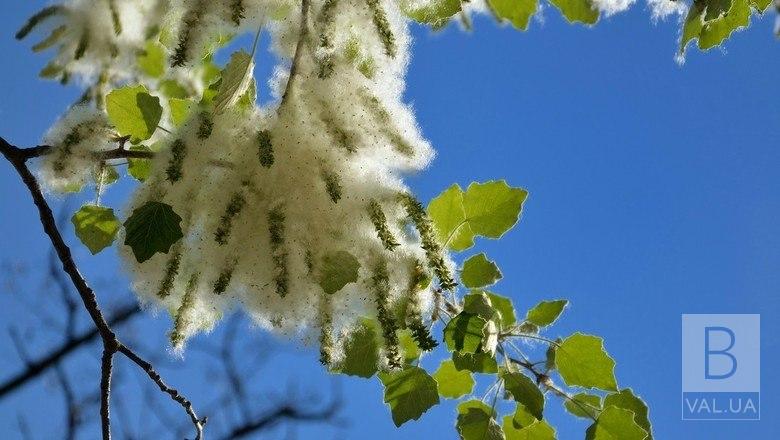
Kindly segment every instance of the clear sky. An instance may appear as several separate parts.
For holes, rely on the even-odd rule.
[[[779,362],[780,214],[780,106],[778,96],[780,45],[772,36],[772,16],[757,21],[749,31],[736,34],[724,49],[703,54],[692,50],[684,66],[674,63],[678,27],[677,23],[652,24],[643,3],[590,29],[564,24],[556,11],[548,8],[527,34],[499,27],[487,19],[477,19],[473,34],[451,27],[438,34],[417,28],[406,96],[414,105],[420,125],[439,153],[431,168],[411,179],[412,187],[427,201],[451,184],[502,178],[531,192],[520,224],[501,241],[480,244],[500,264],[505,276],[495,290],[514,299],[517,309],[526,309],[542,299],[567,297],[573,303],[551,334],[564,336],[579,330],[604,336],[608,350],[618,361],[618,383],[631,387],[648,402],[657,439],[772,439],[780,436],[780,384],[773,371]],[[682,313],[762,313],[762,420],[758,422],[681,422],[680,323]],[[43,2],[36,0],[5,5],[0,46],[3,57],[0,135],[19,145],[34,145],[57,116],[80,92],[36,79],[45,59],[12,39],[12,31]],[[337,434],[343,439],[455,438],[453,403],[434,408],[419,421],[396,430],[383,403],[378,380],[341,379],[350,428]],[[38,261],[48,249],[28,196],[8,165],[0,163],[0,261]],[[327,389],[331,380],[319,370],[314,354],[274,357],[269,368],[305,378],[311,387]],[[16,413],[30,408],[44,413],[50,404],[23,395],[0,406],[0,432],[3,438],[16,438]],[[587,424],[564,415],[557,400],[548,398],[550,418],[563,440],[582,438]],[[114,251],[95,259],[80,251],[76,254],[88,276],[112,277]],[[7,374],[19,366],[7,337],[2,336],[0,370]],[[152,340],[169,324],[160,316],[142,329]],[[0,328],[11,322],[18,310],[8,306],[0,310]],[[208,392],[195,380],[183,387],[196,395]],[[265,75],[270,66],[260,61],[258,75]],[[103,292],[100,300],[111,303],[111,292]],[[432,370],[436,361],[422,364]]]

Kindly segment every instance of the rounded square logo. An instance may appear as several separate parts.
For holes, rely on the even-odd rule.
[[[686,420],[758,420],[760,416],[760,314],[683,314],[682,320],[682,417]]]

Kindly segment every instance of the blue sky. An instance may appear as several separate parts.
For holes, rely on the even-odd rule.
[[[580,331],[603,335],[608,351],[618,360],[617,379],[648,401],[657,439],[696,439],[775,438],[780,431],[780,385],[770,369],[778,363],[780,260],[780,192],[777,78],[780,71],[780,45],[772,36],[772,16],[757,21],[749,31],[736,34],[725,48],[704,54],[692,50],[684,66],[674,63],[677,23],[652,24],[642,4],[631,11],[606,20],[592,29],[566,25],[552,8],[526,34],[499,27],[487,19],[478,19],[471,34],[452,27],[436,34],[417,28],[406,98],[415,105],[419,124],[439,153],[431,168],[409,180],[422,199],[429,200],[450,184],[501,178],[531,191],[520,225],[499,242],[482,242],[479,247],[499,262],[505,277],[495,290],[514,299],[517,309],[526,309],[542,299],[566,297],[573,303],[550,334],[557,337]],[[762,313],[762,422],[693,422],[680,420],[680,315],[684,313]],[[45,60],[12,39],[11,33],[41,2],[18,2],[1,17],[4,97],[0,103],[0,135],[19,145],[34,145],[60,112],[80,93],[36,77]],[[395,429],[384,406],[378,381],[342,379],[349,429],[338,432],[339,438],[455,438],[453,403],[438,406],[417,422]],[[3,233],[0,261],[39,261],[47,249],[28,196],[8,165],[0,165],[0,229]],[[305,377],[310,387],[327,389],[331,380],[321,372],[311,352],[274,357],[269,367],[294,377]],[[15,438],[16,412],[30,408],[43,412],[56,407],[24,394],[0,406],[0,430]],[[549,399],[549,415],[562,440],[581,438],[587,425],[562,414],[559,401]],[[114,251],[93,259],[82,251],[76,254],[86,274],[98,279],[115,277]],[[8,340],[3,336],[1,371],[9,373],[19,366]],[[141,329],[141,338],[155,339],[168,325],[160,316]],[[21,312],[11,306],[0,309],[0,321],[12,323]],[[195,395],[208,394],[195,380],[183,387]],[[105,199],[121,208],[121,188]],[[260,61],[258,75],[265,75],[271,66]],[[100,292],[101,301],[111,303],[111,292]],[[434,370],[435,361],[423,365]]]

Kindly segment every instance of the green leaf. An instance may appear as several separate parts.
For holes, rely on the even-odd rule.
[[[461,312],[452,319],[448,323],[444,330],[444,339],[450,351],[459,351],[465,353],[475,353],[481,346],[483,335],[483,330],[487,324],[486,320],[477,315],[465,312]]]
[[[156,129],[162,114],[159,98],[150,95],[143,85],[128,86],[113,90],[106,98],[106,107],[108,118],[122,136],[130,136],[133,143],[150,138]]]
[[[495,357],[488,353],[481,352],[475,353],[463,353],[455,351],[452,356],[453,363],[456,369],[461,370],[466,370],[477,373],[496,374],[498,371],[497,363]]]
[[[378,323],[374,320],[362,317],[356,329],[349,334],[344,345],[344,358],[339,367],[339,372],[347,375],[367,378],[373,376],[377,371],[377,367],[379,360],[379,344],[377,340],[379,329]]]
[[[345,251],[328,252],[322,257],[319,269],[318,282],[326,294],[332,294],[339,291],[348,284],[357,281],[360,265],[356,257]]]
[[[607,395],[604,399],[604,407],[613,406],[634,412],[634,422],[648,433],[647,440],[652,440],[652,430],[649,418],[649,410],[646,404],[640,398],[636,396],[630,388],[626,388],[616,393]]]
[[[506,440],[556,440],[556,435],[555,431],[545,420],[538,420],[525,427],[519,428],[511,424],[511,418],[505,416],[504,423],[504,429],[506,436]]]
[[[558,370],[565,383],[569,386],[579,386],[589,388],[596,388],[609,391],[617,391],[617,386],[614,374],[615,361],[604,350],[602,338],[580,333],[575,333],[562,341],[555,354],[555,363]]]
[[[452,360],[443,360],[438,369],[432,376],[438,384],[438,392],[442,397],[455,399],[471,393],[475,384],[475,381],[467,370],[458,370]]]
[[[538,420],[535,416],[532,415],[524,405],[519,403],[516,405],[515,414],[505,416],[504,421],[504,426],[505,432],[508,432],[507,426],[511,425],[513,428],[518,429],[528,426],[532,424]]]
[[[171,206],[161,202],[150,201],[139,207],[134,209],[131,215],[125,222],[126,235],[124,244],[130,246],[138,262],[144,262],[158,252],[167,254],[171,246],[183,237],[180,224],[182,220],[180,216],[176,214]]]
[[[535,382],[523,374],[516,372],[511,372],[503,371],[501,375],[504,381],[505,388],[513,397],[515,401],[523,405],[536,419],[543,419],[544,400],[544,396]]]
[[[178,82],[172,79],[161,80],[159,87],[164,97],[169,98],[173,98],[184,99],[190,97],[187,89]]]
[[[528,192],[522,189],[509,187],[504,180],[481,183],[471,183],[463,197],[463,202],[466,218],[472,231],[476,234],[491,238],[499,238],[513,226],[517,223],[523,203],[527,199]]]
[[[492,305],[489,297],[484,293],[480,291],[475,291],[469,294],[464,297],[463,306],[463,311],[472,314],[480,316],[487,321],[497,317],[497,313]]]
[[[729,38],[734,31],[749,25],[751,12],[751,5],[761,12],[766,8],[765,1],[759,0],[732,0],[727,11],[722,13],[726,5],[725,0],[710,0],[706,1],[695,1],[691,5],[684,23],[680,44],[679,53],[680,60],[684,57],[687,45],[694,40],[698,40],[698,46],[702,51],[719,45]]]
[[[151,159],[132,159],[128,159],[128,173],[139,181],[144,182],[149,177],[151,170]],[[129,148],[130,151],[142,151],[151,152],[152,150],[148,147],[144,145],[134,145]]]
[[[93,179],[97,184],[100,180],[100,185],[106,186],[110,185],[116,182],[120,177],[114,166],[110,165],[104,165],[99,167],[93,171]]]
[[[84,205],[72,216],[71,220],[75,228],[76,235],[80,240],[90,251],[94,255],[112,244],[120,227],[120,224],[115,215],[113,209],[103,207],[95,205]]]
[[[503,277],[497,265],[492,261],[488,260],[484,252],[471,257],[465,261],[461,275],[461,280],[466,287],[473,288],[483,287],[494,284]]]
[[[430,25],[435,28],[439,28],[445,25],[449,20],[453,16],[461,11],[461,0],[431,0],[421,5],[417,2],[406,0],[401,2],[401,9],[404,14],[416,22]]]
[[[160,44],[153,40],[149,40],[142,51],[137,57],[137,64],[141,71],[153,78],[159,78],[165,73],[166,63],[165,48]]]
[[[502,428],[497,423],[494,418],[494,412],[492,408],[478,400],[469,400],[458,405],[458,415],[456,424],[456,428],[462,440],[504,440],[505,438]]]
[[[233,53],[225,69],[223,70],[219,90],[213,101],[215,113],[220,113],[236,104],[241,97],[249,88],[253,73],[254,63],[252,55],[242,50]]]
[[[566,19],[571,23],[595,24],[597,22],[599,15],[598,11],[589,0],[549,0],[555,7],[559,9]]]
[[[439,398],[436,381],[424,370],[418,367],[410,367],[401,371],[387,373],[383,372],[378,375],[384,386],[384,402],[390,405],[393,421],[396,426],[400,426],[407,421],[416,420],[431,407],[439,403]]]
[[[170,98],[169,103],[171,117],[171,121],[177,128],[183,125],[189,117],[190,114],[197,104],[192,99]]]
[[[597,395],[583,393],[579,393],[564,401],[564,408],[570,413],[575,416],[583,418],[592,418],[598,415],[602,406],[601,397]]]
[[[530,19],[538,10],[538,4],[537,0],[488,0],[488,4],[499,20],[508,20],[516,28],[522,30],[527,30]]]
[[[406,366],[410,365],[420,357],[422,353],[422,351],[412,335],[410,330],[406,329],[397,332],[399,339],[399,344],[402,348],[405,364]]]
[[[454,184],[447,189],[429,203],[427,210],[436,230],[439,242],[443,245],[447,243],[448,247],[455,251],[462,251],[471,247],[474,245],[474,235],[466,219],[463,201],[464,193],[458,184]]]
[[[556,300],[552,301],[543,301],[539,303],[527,312],[526,320],[531,323],[540,327],[544,327],[550,325],[556,321],[569,302],[566,300]]]
[[[614,406],[610,406],[605,408],[595,423],[589,427],[586,433],[586,440],[643,440],[647,438],[648,433],[635,423],[634,418],[634,413],[629,410],[623,409]]]
[[[485,291],[484,292],[489,298],[494,309],[498,311],[501,316],[500,322],[503,329],[507,329],[516,323],[515,309],[510,299],[506,297],[490,292]]]

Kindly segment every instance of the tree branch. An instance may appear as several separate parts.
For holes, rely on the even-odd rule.
[[[10,144],[4,139],[0,137],[0,153],[13,165],[29,192],[39,212],[40,221],[55,250],[64,270],[69,276],[79,295],[102,340],[104,350],[101,365],[101,417],[103,440],[111,439],[109,404],[113,354],[120,352],[142,368],[161,389],[182,405],[192,420],[197,432],[196,440],[200,440],[205,422],[197,417],[190,402],[182,396],[174,389],[167,386],[149,363],[144,360],[129,348],[123,345],[105,319],[97,301],[96,295],[79,272],[71,253],[58,228],[53,214],[42,192],[37,180],[26,164],[27,160],[47,150],[36,147],[24,150]]]

